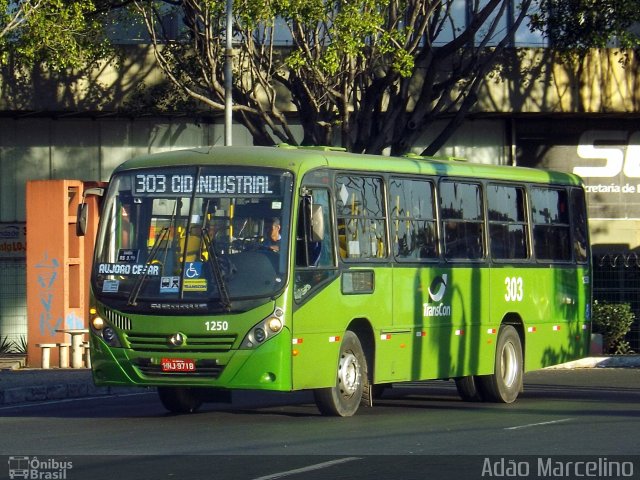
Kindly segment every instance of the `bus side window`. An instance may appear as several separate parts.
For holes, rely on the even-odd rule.
[[[437,258],[438,254],[435,213],[434,189],[431,180],[419,180],[404,178],[391,178],[389,185],[389,208],[391,212],[392,246],[395,257],[400,260],[412,261]]]
[[[527,218],[525,212],[525,201],[524,188],[506,185],[489,184],[487,188],[490,246],[491,255],[494,260],[525,260],[528,256],[528,248],[527,244],[528,232]]]
[[[449,259],[466,259],[477,260],[484,257],[484,217],[481,185],[473,183],[466,183],[455,180],[453,181],[442,181],[440,185],[440,193],[441,211],[443,222],[445,257]]]
[[[545,261],[559,261],[564,262],[571,261],[572,254],[567,190],[557,188],[535,187],[531,190],[532,206],[532,218],[534,225],[534,249],[537,260]]]
[[[360,259],[365,260],[386,257],[386,220],[384,204],[382,193],[382,178],[376,177],[350,175],[336,177],[336,203],[338,234],[341,259]]]
[[[571,205],[574,254],[575,258],[578,263],[587,263],[589,256],[589,248],[586,203],[585,200],[584,190],[575,187],[571,192]]]

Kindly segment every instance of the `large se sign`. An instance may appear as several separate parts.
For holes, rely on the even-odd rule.
[[[581,134],[577,148],[577,154],[581,159],[590,160],[605,160],[604,165],[596,166],[577,166],[573,167],[573,173],[585,178],[595,177],[600,178],[607,178],[616,177],[621,173],[630,178],[640,178],[640,130],[629,135],[627,131],[607,130],[588,130]]]

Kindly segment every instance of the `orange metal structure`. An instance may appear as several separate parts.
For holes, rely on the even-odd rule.
[[[98,212],[96,197],[88,197],[86,201],[96,203],[90,206],[87,233],[84,237],[76,236],[77,208],[82,199],[84,189],[98,185],[94,182],[87,183],[76,180],[37,180],[27,182],[26,198],[27,236],[27,309],[28,336],[27,365],[34,367],[41,366],[42,352],[37,344],[70,342],[68,337],[57,330],[86,328],[88,290],[91,260],[96,233]],[[51,349],[51,365],[59,364],[58,349]]]

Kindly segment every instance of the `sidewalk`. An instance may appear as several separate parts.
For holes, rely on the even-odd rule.
[[[0,361],[0,407],[41,401],[100,396],[121,393],[140,392],[144,390],[137,387],[126,388],[118,387],[96,387],[93,382],[91,371],[85,368],[81,369],[63,369],[15,368],[15,364]]]
[[[0,362],[0,407],[40,401],[97,396],[134,392],[141,392],[142,388],[134,387],[129,388],[115,387],[96,387],[93,383],[90,369],[62,369],[12,368],[5,363]],[[613,356],[591,357],[547,368],[554,369],[601,368],[640,368],[640,355],[628,355],[624,356]]]

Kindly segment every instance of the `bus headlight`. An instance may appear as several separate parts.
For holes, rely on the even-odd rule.
[[[249,349],[254,348],[263,343],[270,338],[278,334],[284,328],[284,311],[279,307],[274,310],[274,312],[252,328],[242,341],[240,348],[243,349]]]
[[[95,330],[100,331],[104,328],[105,324],[104,320],[101,317],[97,316],[90,321],[92,325]]]
[[[274,316],[275,317],[270,317],[268,320],[268,327],[271,332],[275,333],[279,332],[282,328],[283,324],[281,319]]]
[[[120,340],[116,331],[110,324],[99,315],[97,309],[92,307],[89,312],[91,314],[89,323],[92,329],[92,332],[103,339],[105,343],[112,347],[122,347]]]

